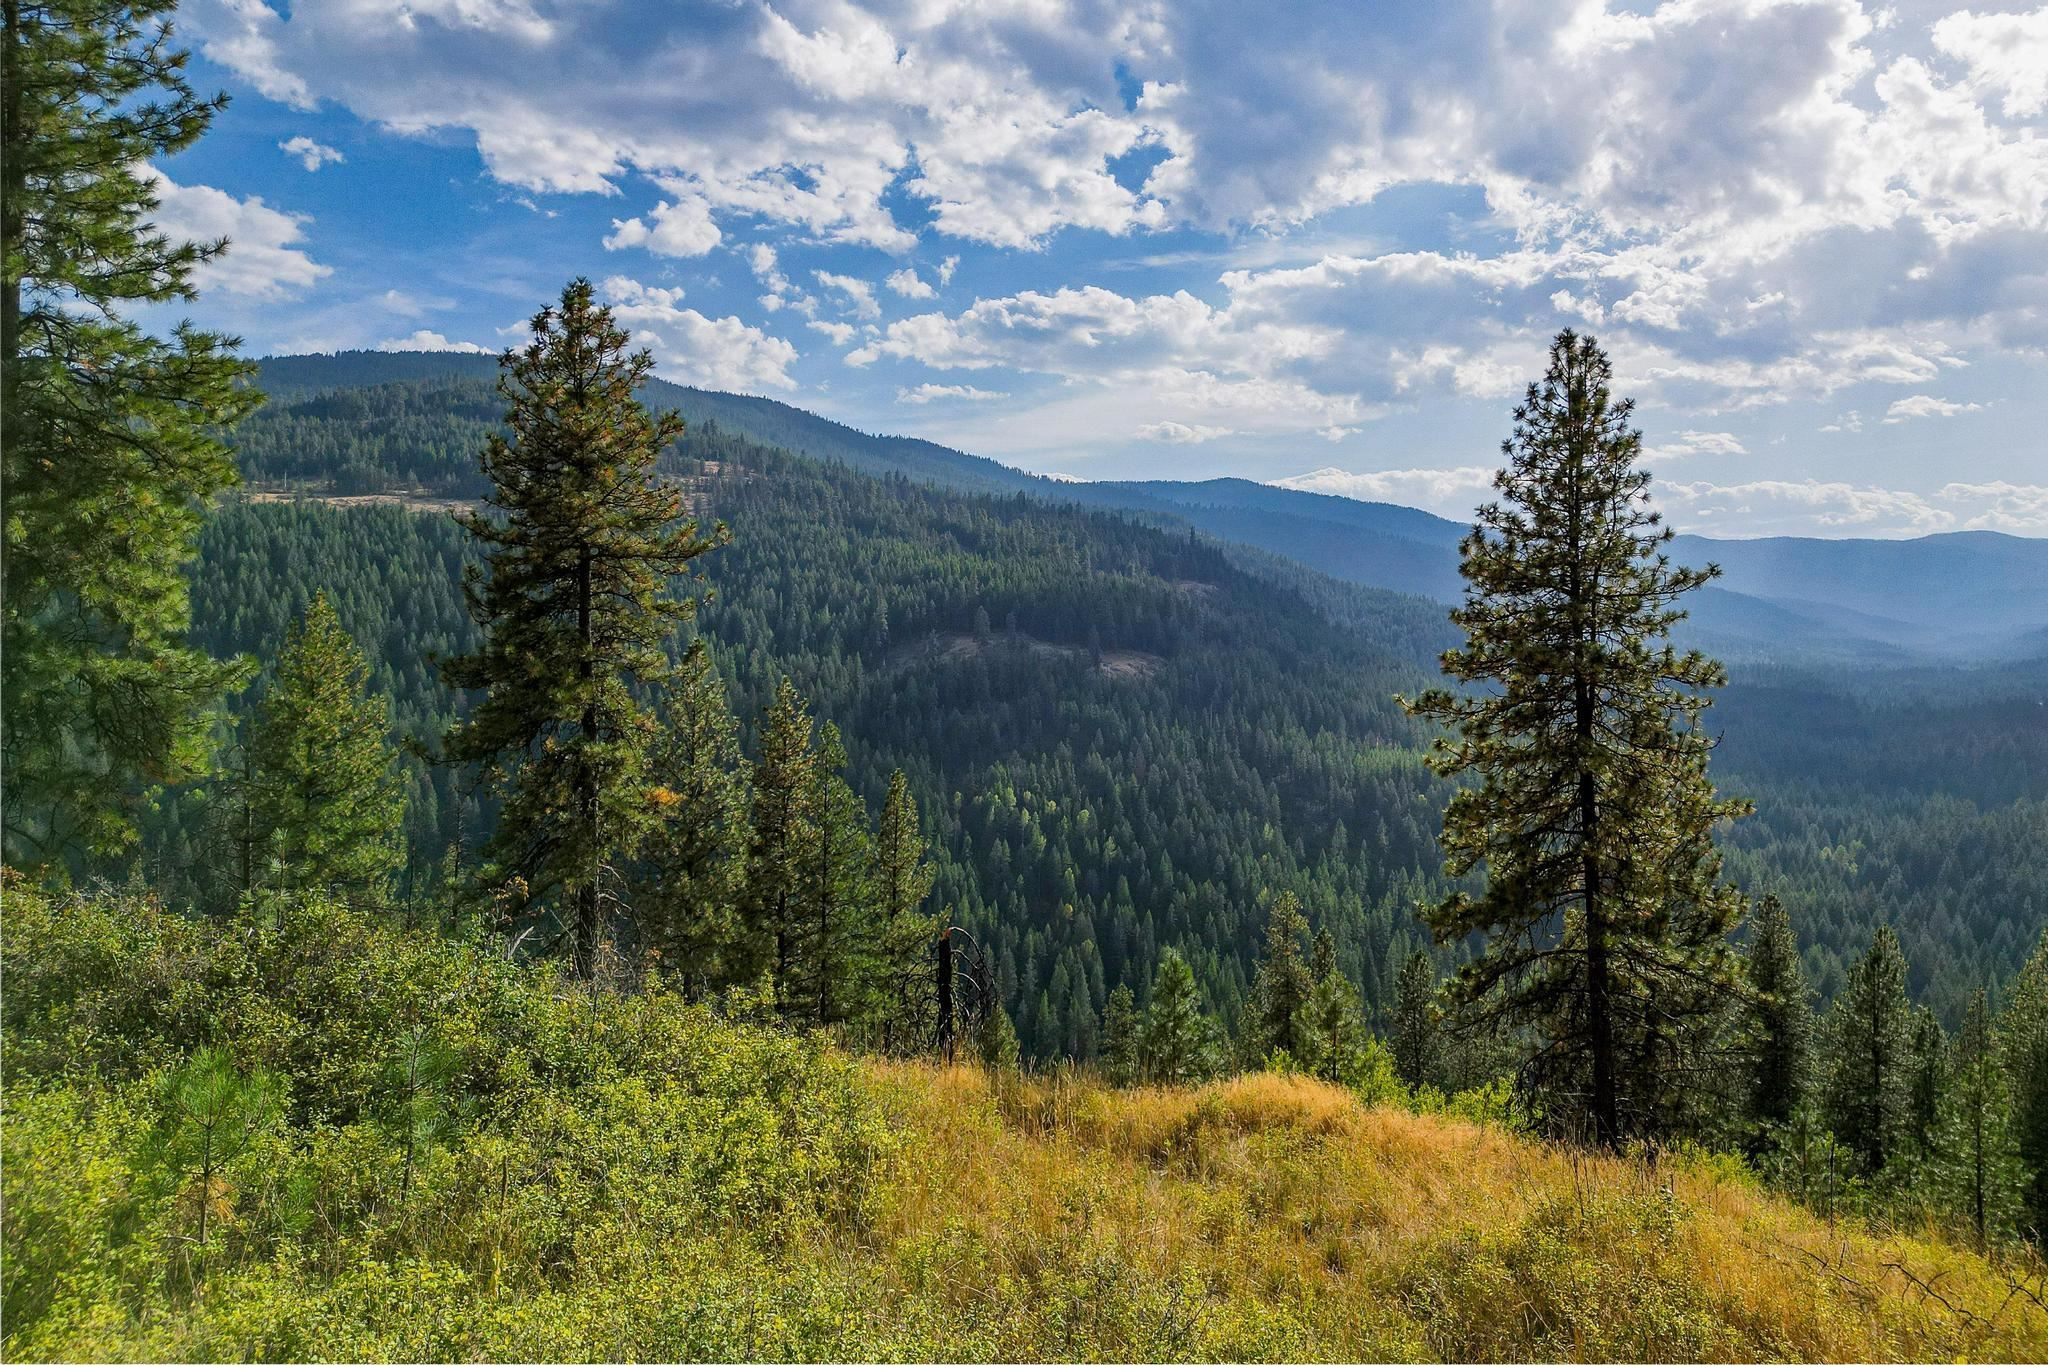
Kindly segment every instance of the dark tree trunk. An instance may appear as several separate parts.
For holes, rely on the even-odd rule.
[[[20,247],[25,230],[25,207],[26,173],[23,164],[27,141],[22,127],[23,105],[20,76],[22,38],[19,0],[0,0],[0,14],[4,14],[4,54],[0,54],[0,83],[4,83],[4,104],[0,104],[0,248],[11,258]],[[20,280],[9,271],[0,294],[0,369],[5,371],[9,400],[0,421],[13,413],[11,397],[20,344],[21,295]]]
[[[583,821],[588,861],[576,896],[572,932],[572,969],[575,977],[587,981],[593,977],[599,928],[599,874],[602,856],[599,844],[599,792],[589,748],[597,742],[597,710],[594,700],[587,700],[580,724],[583,749],[578,772],[578,801]],[[578,627],[582,652],[581,673],[587,699],[594,679],[592,600],[592,560],[587,550],[580,559],[578,575]]]
[[[1584,500],[1579,494],[1584,454],[1580,451],[1569,464],[1573,486],[1569,535],[1571,556],[1568,595],[1574,630],[1574,731],[1578,752],[1576,756],[1586,947],[1587,1041],[1592,1063],[1591,1115],[1598,1144],[1616,1150],[1621,1142],[1613,1029],[1608,931],[1597,842],[1600,816],[1595,776],[1588,763],[1596,737],[1598,699],[1589,673],[1597,641],[1587,638],[1598,600],[1599,574],[1585,570]],[[1589,423],[1581,385],[1574,384],[1570,397],[1573,430],[1584,431]]]
[[[1621,1140],[1613,1035],[1607,931],[1604,906],[1600,903],[1600,879],[1597,857],[1589,848],[1583,859],[1586,925],[1587,1027],[1593,1068],[1591,1106],[1596,1140],[1605,1147],[1618,1148]],[[1589,772],[1581,775],[1579,789],[1581,817],[1589,829],[1597,816],[1593,777]]]
[[[937,936],[935,965],[937,989],[937,1044],[939,1055],[948,1063],[953,1062],[955,1042],[955,1025],[953,999],[953,965],[952,948],[949,929]]]

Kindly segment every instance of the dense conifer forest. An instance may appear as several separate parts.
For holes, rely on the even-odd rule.
[[[664,466],[691,486],[693,507],[733,527],[733,543],[707,557],[713,592],[698,622],[752,727],[784,672],[843,729],[854,786],[878,802],[892,769],[904,768],[942,857],[935,897],[994,944],[1005,997],[1029,1056],[1093,1055],[1109,990],[1145,990],[1164,945],[1186,953],[1212,1007],[1233,1022],[1242,1006],[1270,892],[1290,888],[1333,937],[1374,1018],[1387,1017],[1401,963],[1425,942],[1412,908],[1441,888],[1435,824],[1445,788],[1421,768],[1425,731],[1398,714],[1392,695],[1421,685],[1454,633],[1432,603],[1329,579],[1211,537],[1030,497],[970,494],[761,446],[709,422],[687,430]],[[2048,750],[2037,671],[2022,664],[1851,673],[1798,664],[1741,666],[1713,712],[1716,777],[1759,808],[1725,835],[1737,879],[1794,907],[1809,975],[1826,1001],[1876,926],[1894,924],[1908,948],[1914,993],[1955,1027],[1974,989],[2015,972],[2048,919]],[[362,641],[404,734],[437,734],[456,704],[426,661],[470,642],[455,587],[466,539],[440,510],[235,500],[206,527],[195,577],[195,630],[212,652],[267,657],[314,590],[327,590]],[[307,358],[288,371],[307,396],[275,401],[237,436],[252,486],[341,492],[344,470],[373,448],[388,472],[360,491],[470,495],[490,402],[484,381],[426,377],[327,391],[328,364]],[[422,883],[450,843],[483,829],[488,812],[463,808],[454,773],[417,767],[411,816]],[[304,430],[289,480],[280,471],[279,432]],[[440,455],[466,443],[471,456],[442,477]]]

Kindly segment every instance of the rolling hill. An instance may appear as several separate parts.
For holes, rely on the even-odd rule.
[[[2040,653],[2048,627],[2048,540],[1974,531],[1886,541],[1781,537],[1739,541],[1681,535],[1674,556],[1689,564],[1719,563],[1724,576],[1695,599],[1687,640],[1737,661],[1801,659],[1861,664],[2026,657]],[[874,475],[896,475],[964,492],[1012,493],[1117,510],[1155,524],[1191,526],[1202,533],[1276,554],[1340,580],[1451,603],[1461,594],[1457,547],[1466,527],[1420,510],[1232,479],[1082,483],[1048,479],[920,439],[865,433],[776,400],[706,391],[655,380],[648,385],[648,401],[680,410],[687,421]],[[381,398],[365,400],[387,422],[400,417],[384,399],[403,396],[421,381],[448,381],[467,415],[488,421],[495,400],[486,387],[497,371],[494,357],[461,354],[359,352],[264,359],[260,379],[284,411],[258,416],[254,429],[286,424],[320,391],[380,387]],[[458,453],[439,487],[474,492],[474,470]],[[262,481],[290,481],[298,473],[289,465],[253,471]]]
[[[7,1357],[22,1360],[1893,1360],[2029,1360],[2048,1352],[2039,1263],[2010,1253],[1987,1259],[1919,1217],[1893,1227],[1801,1209],[1728,1158],[1681,1152],[1625,1160],[1529,1140],[1504,1127],[1483,1092],[1446,1103],[1384,1080],[1367,1093],[1261,1072],[1199,1086],[1118,1090],[1068,1068],[1037,1077],[850,1056],[817,1039],[723,1020],[662,990],[593,995],[461,939],[421,934],[316,900],[235,920],[226,934],[131,892],[57,899],[14,886],[5,948]],[[159,1075],[207,1044],[257,1065],[288,1102],[222,1126],[230,1152],[196,1198],[163,1168],[183,1153],[146,1137],[179,1121]],[[393,1122],[392,1061],[429,1020],[440,1065]],[[203,1264],[193,1249],[199,1209],[217,1220]]]

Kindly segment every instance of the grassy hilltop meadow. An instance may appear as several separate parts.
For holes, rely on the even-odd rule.
[[[1654,1163],[1569,1150],[1517,1135],[1483,1104],[1349,1090],[1297,1075],[1251,1074],[1191,1086],[1116,1088],[1071,1067],[1028,1076],[848,1056],[825,1042],[714,1015],[663,992],[610,996],[505,961],[484,943],[428,939],[318,901],[228,921],[195,922],[133,895],[51,898],[12,884],[7,941],[7,1341],[13,1359],[2038,1359],[2048,1347],[2047,1281],[2032,1260],[1987,1261],[1926,1224],[1880,1227],[1788,1203],[1730,1158],[1675,1152]]]

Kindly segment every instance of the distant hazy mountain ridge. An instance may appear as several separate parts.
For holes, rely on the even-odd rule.
[[[1690,602],[1689,640],[1732,657],[1897,662],[2028,657],[2048,646],[2048,540],[1971,530],[1907,540],[1791,538],[1727,540],[1682,535],[1674,543],[1675,558],[1690,564],[1718,563],[1724,576]],[[1235,479],[1082,483],[1045,478],[921,439],[866,433],[776,400],[700,390],[656,380],[648,385],[647,400],[755,440],[878,475],[898,475],[963,491],[1013,493],[1116,509],[1155,522],[1183,523],[1215,537],[1265,550],[1343,580],[1449,602],[1461,596],[1457,547],[1465,526],[1417,509]],[[259,380],[281,405],[322,391],[443,378],[484,382],[496,376],[496,359],[472,354],[354,352],[264,359]]]

